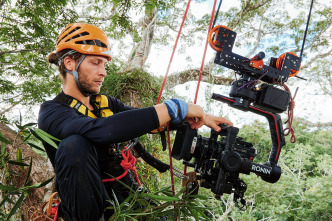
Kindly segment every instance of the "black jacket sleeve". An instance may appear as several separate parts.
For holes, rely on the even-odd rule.
[[[159,127],[159,120],[154,107],[151,107],[139,109],[132,109],[126,106],[117,111],[121,112],[106,118],[92,118],[79,114],[67,104],[52,100],[43,103],[40,109],[38,121],[39,128],[60,139],[63,139],[71,135],[76,134],[82,135],[95,144],[108,144],[126,141],[145,134]]]

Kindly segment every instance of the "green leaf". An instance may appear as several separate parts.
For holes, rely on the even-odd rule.
[[[57,149],[57,147],[56,143],[52,140],[50,138],[52,137],[52,139],[54,138],[56,140],[61,141],[56,138],[55,138],[43,131],[37,128],[34,130],[30,129],[31,133],[33,133],[34,136],[38,139],[47,143]]]
[[[9,221],[11,217],[15,214],[17,210],[21,205],[25,197],[25,193],[24,195],[23,193],[16,203],[9,214],[7,218],[7,221]]]
[[[30,138],[32,134],[30,132],[29,135],[22,141],[25,142]]]
[[[30,161],[28,172],[26,176],[26,181],[25,179],[24,185],[26,185],[29,179],[31,173],[32,165],[32,158],[31,156]]]
[[[174,209],[168,209],[170,210],[166,210],[157,214],[160,216],[166,216],[174,213]]]
[[[22,190],[35,188],[39,188],[44,186],[51,182],[54,178],[54,177],[51,178],[42,183],[38,183],[33,185],[27,186],[21,188]]]
[[[11,144],[11,142],[6,139],[0,131],[0,140],[2,143]],[[5,148],[4,147],[4,145],[0,145],[3,147],[1,149]],[[3,152],[2,149],[1,151]]]
[[[208,196],[198,195],[188,195],[188,198],[192,199],[196,199],[197,197],[197,199],[206,200],[210,198]]]
[[[0,184],[0,190],[5,191],[16,191],[18,188],[14,186],[6,186],[1,183]]]
[[[35,128],[34,131],[38,134],[43,134],[43,135],[52,139],[56,141],[59,141],[60,143],[61,140],[53,136],[42,130],[38,128]]]
[[[178,201],[181,199],[174,197],[164,196],[151,194],[147,193],[142,193],[140,194],[144,197],[148,197],[155,200],[170,201]]]
[[[25,128],[30,127],[37,125],[37,123],[28,123],[22,126]]]
[[[25,166],[29,166],[29,165],[22,162],[15,161],[11,160],[6,161],[10,164],[14,165],[23,166],[24,167]]]
[[[18,125],[22,125],[22,115],[20,110],[19,113],[19,118],[20,116],[19,121],[20,124]]]
[[[190,211],[191,215],[195,217],[195,220],[199,220],[198,214],[197,211],[190,208],[187,209]]]
[[[27,143],[27,144],[32,147],[41,151],[45,152],[45,150],[37,145],[30,142]]]
[[[1,202],[0,203],[0,208],[2,208],[2,207],[7,200],[9,199],[8,195],[5,195],[5,196]]]
[[[20,148],[17,148],[16,157],[17,162],[23,163],[22,156],[22,152]],[[22,165],[21,164],[20,168],[23,172],[24,169],[24,166]]]

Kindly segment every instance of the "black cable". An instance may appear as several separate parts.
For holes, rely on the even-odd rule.
[[[310,8],[307,22],[306,27],[305,33],[304,36],[301,50],[300,57],[302,60],[303,49],[304,51],[304,46],[306,38],[306,37],[308,30],[309,23],[312,9],[314,0],[312,0],[311,3],[311,4]]]
[[[214,26],[218,16],[222,1],[223,0],[220,0],[218,8],[214,19],[213,24],[211,28],[211,30],[212,30]]]

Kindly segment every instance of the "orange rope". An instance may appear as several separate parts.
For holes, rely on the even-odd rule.
[[[297,142],[296,141],[296,138],[294,129],[292,127],[294,113],[295,103],[295,99],[298,89],[299,88],[297,88],[293,97],[290,98],[290,100],[288,110],[288,118],[286,122],[284,123],[288,123],[288,127],[284,129],[285,136],[291,134],[290,142],[293,143]],[[285,89],[287,91],[290,93],[290,88],[289,90],[288,86],[283,83],[282,85]]]

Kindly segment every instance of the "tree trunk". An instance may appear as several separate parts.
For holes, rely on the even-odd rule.
[[[55,176],[53,168],[50,162],[47,158],[41,156],[34,151],[28,146],[24,144],[22,138],[18,136],[16,132],[11,129],[6,125],[0,123],[0,130],[6,139],[14,143],[10,145],[6,145],[6,152],[9,153],[9,159],[16,159],[17,146],[22,150],[23,162],[29,165],[30,161],[30,158],[32,158],[32,167],[30,177],[29,179],[33,181],[32,185],[37,183],[41,183]],[[43,202],[47,200],[54,190],[53,184],[49,182],[49,184],[43,187],[33,190],[29,195],[23,202],[21,206],[21,212],[20,212],[22,220],[28,220],[32,214],[28,210],[33,206],[37,208],[40,208]],[[15,172],[19,174],[19,176],[13,176],[7,179],[6,183],[18,187],[22,187],[26,178],[28,168],[26,166],[23,172],[18,166],[14,165],[8,164],[8,169]]]
[[[142,20],[142,37],[140,42],[134,46],[129,56],[126,68],[125,67],[125,72],[130,71],[134,69],[142,69],[149,55],[151,49],[153,37],[154,34],[157,17],[157,11],[155,8],[151,13],[146,12],[144,17]]]

